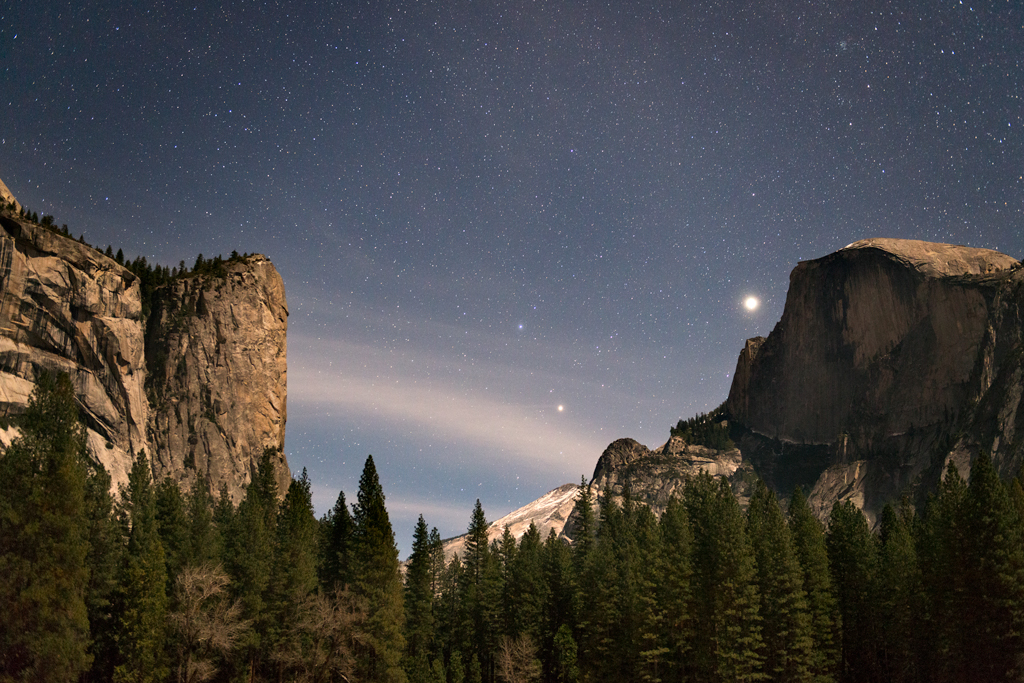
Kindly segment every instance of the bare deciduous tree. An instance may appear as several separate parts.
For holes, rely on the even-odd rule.
[[[524,634],[514,638],[505,635],[499,644],[498,661],[498,674],[507,683],[530,683],[539,679],[540,673],[540,664],[536,657],[537,649],[531,638]]]
[[[311,683],[335,680],[350,681],[355,665],[354,651],[365,640],[362,628],[366,610],[365,602],[347,590],[326,594],[312,594],[304,599],[298,611],[298,619],[276,656],[279,662],[295,676],[294,680]]]
[[[179,609],[168,616],[179,636],[178,655],[178,683],[199,683],[210,680],[216,675],[216,667],[212,659],[215,654],[229,652],[236,644],[241,634],[248,626],[248,621],[241,619],[241,604],[237,601],[230,601],[225,593],[229,580],[221,567],[206,564],[197,567],[188,565],[181,572],[175,585]]]

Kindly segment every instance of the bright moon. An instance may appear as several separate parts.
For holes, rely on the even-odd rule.
[[[749,311],[753,311],[758,308],[760,303],[759,299],[753,296],[749,296],[744,300],[744,304],[745,308]]]

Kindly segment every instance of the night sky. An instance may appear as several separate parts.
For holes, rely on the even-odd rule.
[[[0,176],[22,203],[96,244],[170,266],[233,251],[268,254],[284,277],[289,304],[289,416],[285,451],[294,472],[308,467],[319,514],[331,507],[340,488],[353,501],[365,455],[374,454],[403,556],[420,512],[447,537],[465,531],[475,498],[493,520],[561,484],[589,477],[604,446],[624,435],[656,448],[677,419],[712,409],[725,399],[744,339],[769,332],[782,313],[791,267],[871,236],[949,241],[1024,256],[1024,11],[1019,1],[732,2],[648,1],[242,2],[41,2],[0,3]],[[763,303],[752,313],[742,303],[751,294]]]

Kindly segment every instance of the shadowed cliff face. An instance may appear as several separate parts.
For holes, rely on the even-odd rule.
[[[853,499],[871,515],[892,498],[936,481],[950,453],[969,466],[969,448],[992,447],[992,434],[981,438],[979,404],[988,396],[992,412],[1018,412],[1006,405],[1007,391],[990,392],[999,377],[1010,386],[1008,360],[1020,347],[1019,262],[995,251],[906,240],[874,239],[861,241],[821,259],[800,263],[793,271],[783,317],[765,341],[752,340],[742,352],[727,404],[728,413],[740,426],[735,437],[760,473],[786,495],[785,485],[816,481],[810,499],[826,513],[836,499]],[[1007,469],[1019,459],[1014,448],[1003,449]],[[786,448],[800,461],[781,463]],[[972,445],[962,444],[964,434],[973,435]],[[796,477],[791,470],[798,466],[808,470]]]
[[[151,375],[149,384],[151,401],[150,437],[155,448],[154,469],[158,476],[172,476],[184,484],[190,482],[196,471],[202,472],[215,492],[225,482],[233,499],[238,502],[265,447],[283,449],[286,417],[286,334],[288,313],[282,279],[267,258],[257,254],[241,262],[228,263],[226,277],[203,275],[181,278],[159,291],[149,323],[146,350]],[[286,491],[291,475],[280,452],[277,470],[279,493]]]

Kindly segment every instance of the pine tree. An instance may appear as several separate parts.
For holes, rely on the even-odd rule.
[[[576,619],[575,599],[576,593],[575,579],[573,575],[571,552],[565,542],[558,538],[556,532],[552,528],[542,548],[542,557],[546,598],[539,643],[543,670],[549,674],[554,670],[557,660],[554,644],[555,637],[561,626],[575,627]]]
[[[272,625],[268,630],[268,639],[280,655],[298,649],[293,642],[296,636],[295,625],[299,622],[302,608],[317,585],[318,525],[312,505],[310,484],[305,467],[300,477],[292,479],[285,497],[280,507],[276,527],[277,538],[275,543],[274,568],[269,587],[269,613],[273,616]]]
[[[575,569],[578,575],[582,574],[588,556],[594,546],[597,529],[597,522],[593,510],[593,496],[584,476],[581,480],[571,517],[574,521],[573,532],[573,560]]]
[[[444,568],[441,576],[438,602],[436,611],[437,623],[436,637],[444,658],[449,662],[449,673],[451,674],[455,653],[461,652],[462,643],[466,640],[462,619],[463,611],[461,602],[462,564],[456,552]]]
[[[554,668],[552,672],[552,680],[556,683],[578,683],[580,676],[578,664],[578,648],[572,634],[572,630],[567,624],[563,624],[559,629],[554,638]]]
[[[351,550],[353,541],[354,525],[345,498],[344,492],[340,491],[334,508],[321,520],[321,549],[319,569],[321,585],[328,590],[340,589],[352,583],[352,565]]]
[[[89,552],[89,511],[86,499],[86,441],[78,416],[73,387],[66,374],[55,377],[44,374],[39,377],[22,422],[22,434],[0,457],[0,480],[4,484],[0,499],[0,638],[0,678],[10,680],[62,681],[77,678],[88,666],[89,615],[86,602],[89,574],[86,562]]]
[[[748,534],[755,554],[765,657],[764,672],[770,681],[811,681],[812,649],[811,625],[803,584],[803,575],[793,547],[791,536],[775,496],[760,479],[755,487],[748,510]]]
[[[167,604],[167,574],[165,554],[160,538],[156,514],[156,502],[149,461],[140,450],[130,471],[127,486],[120,490],[122,523],[127,531],[127,549],[120,573],[118,605],[120,662],[114,672],[114,681],[131,681],[139,683],[164,680],[169,672],[165,649]]]
[[[170,478],[166,478],[156,487],[155,496],[156,524],[165,555],[168,584],[167,594],[171,596],[176,578],[191,555],[190,541],[185,500],[177,483]]]
[[[684,680],[687,676],[688,655],[694,639],[693,598],[692,586],[693,576],[691,555],[692,537],[685,507],[679,497],[673,496],[669,501],[660,521],[663,550],[658,569],[659,581],[656,592],[663,611],[666,654],[666,667],[665,680],[676,681]]]
[[[925,612],[922,626],[923,640],[928,646],[921,659],[922,676],[925,680],[947,683],[969,679],[971,668],[968,656],[969,644],[959,623],[963,615],[973,608],[967,601],[966,502],[967,486],[954,464],[950,462],[937,494],[929,499],[918,535],[917,543],[924,590]]]
[[[795,553],[801,568],[805,595],[810,619],[813,644],[810,670],[814,680],[820,683],[832,683],[835,679],[839,658],[838,644],[839,640],[838,610],[832,584],[823,528],[809,507],[799,486],[791,498],[788,511],[790,529]]]
[[[970,643],[974,669],[972,674],[979,680],[998,680],[1019,679],[1022,672],[1021,653],[1024,649],[1024,540],[1019,516],[1005,485],[1001,482],[988,454],[982,451],[973,462],[966,500],[966,525],[968,572],[966,579],[967,601],[974,609],[964,616],[962,627]]]
[[[887,504],[881,515],[878,584],[879,611],[881,618],[881,636],[880,669],[884,680],[899,683],[919,680],[917,656],[919,651],[918,640],[920,618],[923,613],[923,590],[915,545],[911,531],[912,515],[898,514],[892,505]]]
[[[86,596],[91,641],[89,649],[94,665],[81,680],[85,683],[91,680],[104,681],[111,680],[117,657],[116,633],[117,623],[114,608],[118,587],[117,581],[123,558],[124,549],[120,527],[115,518],[110,476],[101,465],[95,464],[86,483],[86,501],[89,523],[89,552],[86,563],[89,568],[89,581]]]
[[[588,555],[579,583],[588,587],[588,599],[580,605],[578,639],[582,679],[596,681],[616,681],[623,675],[620,665],[621,629],[618,563],[616,545],[621,537],[624,523],[622,511],[615,502],[610,490],[606,488],[599,499],[600,511],[600,522],[594,547]]]
[[[403,590],[394,535],[385,506],[385,499],[372,456],[368,456],[361,477],[353,519],[355,527],[354,540],[354,592],[366,601],[368,617],[365,624],[366,640],[357,657],[357,669],[364,680],[388,683],[405,683],[405,674],[401,667],[401,658],[405,648],[403,632],[404,622]]]
[[[405,580],[405,596],[407,656],[409,661],[425,663],[433,649],[434,631],[434,613],[433,559],[429,533],[424,518],[420,515],[414,530],[412,549],[407,565]]]
[[[761,623],[754,556],[745,529],[745,523],[734,494],[724,478],[717,482],[705,471],[689,482],[684,492],[684,500],[691,525],[694,543],[693,557],[695,601],[696,633],[693,662],[697,679],[711,681],[755,681],[761,676]]]
[[[632,634],[632,645],[626,661],[637,661],[636,676],[639,680],[658,683],[671,668],[671,645],[665,627],[668,617],[665,604],[659,599],[658,590],[663,579],[660,571],[665,565],[665,552],[660,526],[651,509],[646,506],[638,506],[635,512],[632,532],[626,558],[627,575],[625,581],[628,587],[625,592],[631,594]]]
[[[850,501],[836,501],[831,512],[826,542],[833,584],[836,588],[838,606],[842,627],[840,681],[876,680],[879,674],[877,656],[879,645],[876,593],[877,553],[875,541],[868,527],[867,521],[860,509]]]
[[[219,559],[217,531],[215,526],[213,511],[214,502],[202,477],[197,473],[186,500],[187,531],[188,537],[188,553],[184,560],[187,566],[200,566],[206,564],[217,564]]]
[[[489,682],[494,668],[493,656],[497,646],[501,599],[500,567],[490,547],[488,537],[488,524],[479,499],[475,504],[467,534],[462,576],[461,601],[464,612],[464,633],[471,635],[470,639],[463,642],[460,650],[468,663],[467,674],[472,680],[476,661]]]
[[[226,482],[222,482],[212,512],[213,532],[212,530],[214,556],[223,562],[227,568],[230,549],[228,543],[236,511],[227,488]]]
[[[248,620],[253,628],[241,639],[242,659],[238,664],[256,676],[265,664],[269,648],[268,635],[275,627],[273,616],[268,609],[269,591],[274,564],[277,529],[278,502],[273,449],[267,449],[261,456],[252,480],[246,489],[245,497],[231,516],[228,531],[223,534],[225,568],[232,581],[231,588],[233,596],[241,600],[244,608],[244,618]],[[223,505],[219,501],[215,516],[227,516]]]
[[[543,571],[543,549],[539,531],[533,522],[521,538],[514,558],[509,580],[511,584],[506,587],[513,610],[511,629],[509,635],[529,635],[534,642],[539,642],[546,598],[547,589]]]

